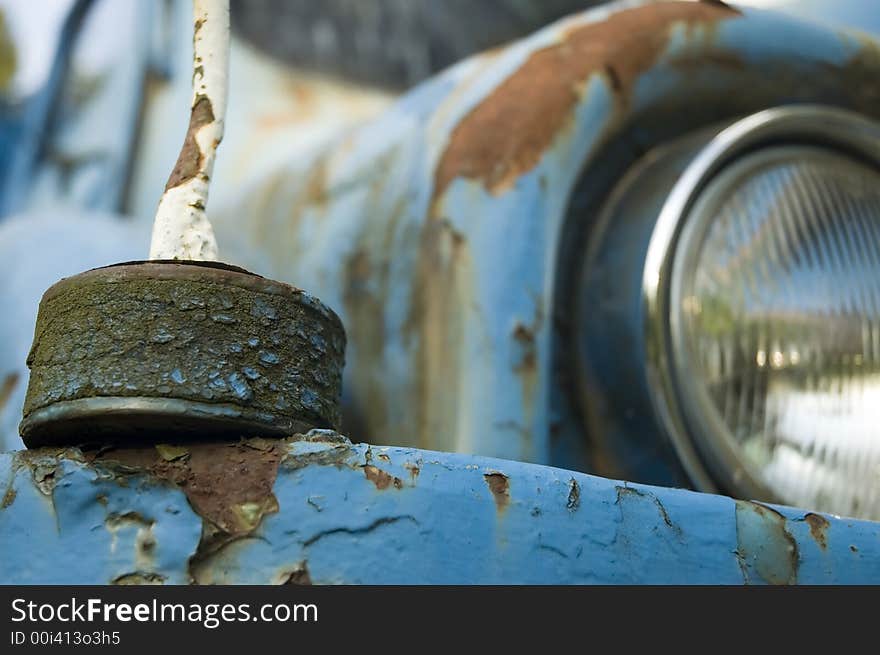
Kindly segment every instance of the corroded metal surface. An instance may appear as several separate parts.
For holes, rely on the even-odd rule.
[[[26,445],[34,446],[122,436],[176,432],[221,435],[283,435],[307,429],[338,427],[341,375],[346,337],[337,316],[319,301],[299,289],[225,265],[147,261],[96,269],[58,282],[44,294],[38,314],[33,346],[27,361],[31,371],[21,430]]]
[[[584,439],[581,400],[573,389],[570,308],[577,291],[577,270],[597,208],[609,188],[644,151],[674,136],[772,106],[798,102],[822,103],[880,115],[880,48],[871,41],[770,12],[731,9],[720,2],[620,3],[566,18],[510,46],[468,59],[411,91],[382,116],[309,158],[299,152],[212,216],[221,243],[240,248],[233,257],[262,274],[303,284],[339,311],[348,331],[350,360],[345,372],[344,429],[358,440],[406,439],[410,445],[563,465],[619,478],[627,471]],[[663,484],[687,484],[686,479],[660,471],[650,479]]]
[[[283,440],[252,439],[234,443],[160,445],[152,448],[88,451],[43,449],[0,455],[0,531],[7,545],[0,560],[0,579],[5,583],[99,584],[164,583],[580,583],[807,584],[880,582],[880,525],[681,490],[636,485],[538,465],[402,448],[355,445],[333,432],[315,431]]]

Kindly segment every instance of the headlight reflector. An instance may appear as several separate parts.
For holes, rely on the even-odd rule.
[[[699,195],[678,240],[670,285],[670,325],[674,359],[686,420],[697,434],[706,435],[696,443],[706,459],[715,459],[739,486],[748,477],[754,487],[766,486],[774,496],[792,504],[847,515],[880,516],[880,171],[864,162],[821,146],[776,146],[745,155],[716,175]]]
[[[788,106],[763,111],[721,126],[707,127],[656,147],[637,160],[609,191],[590,231],[582,264],[577,310],[578,381],[589,441],[600,474],[656,484],[679,485],[688,481],[696,488],[743,498],[794,505],[837,514],[880,520],[880,125],[852,112],[823,106]]]

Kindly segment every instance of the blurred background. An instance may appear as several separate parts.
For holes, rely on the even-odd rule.
[[[110,211],[149,221],[186,129],[191,67],[190,0],[0,0],[0,217],[40,208],[61,206]],[[232,0],[232,87],[226,135],[212,190],[212,204],[221,202],[247,176],[254,176],[297,148],[314,146],[347,125],[374,116],[403,91],[470,54],[509,42],[565,15],[603,3],[592,0]],[[873,0],[749,0],[739,3],[796,12],[799,17],[866,30],[880,30],[880,12],[864,11]]]
[[[17,432],[27,373],[24,363],[31,340],[37,303],[43,291],[59,278],[111,262],[145,258],[148,248],[150,222],[186,130],[191,92],[191,0],[0,0],[0,355],[0,449],[21,448]],[[244,187],[256,184],[281,163],[317,149],[352,126],[380,114],[400,93],[469,55],[517,39],[565,15],[603,3],[586,0],[232,0],[231,91],[226,131],[212,185],[209,214],[231,204]],[[803,19],[880,33],[880,11],[865,11],[878,0],[750,0],[740,3],[794,12]],[[221,252],[235,245],[221,242]]]

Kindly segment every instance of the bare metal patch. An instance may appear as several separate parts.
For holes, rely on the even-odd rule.
[[[579,88],[593,73],[605,76],[620,105],[626,105],[630,93],[639,76],[654,65],[667,47],[674,23],[682,23],[688,26],[713,23],[739,15],[738,11],[721,3],[672,2],[655,4],[619,11],[603,21],[574,28],[558,43],[533,53],[525,63],[464,117],[455,129],[436,170],[433,197],[439,199],[454,178],[463,177],[480,181],[489,192],[498,193],[510,188],[519,176],[535,167],[558,134],[570,121],[573,108],[580,101]]]

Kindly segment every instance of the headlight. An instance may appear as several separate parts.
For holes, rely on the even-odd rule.
[[[601,383],[603,357],[596,348],[613,348],[621,366],[634,366],[642,383],[630,386],[630,410],[649,414],[659,438],[667,438],[696,487],[743,497],[793,504],[844,515],[880,519],[880,127],[855,115],[827,108],[803,107],[768,110],[649,155],[621,184],[609,202],[584,272],[581,318],[585,392],[617,397],[627,389]],[[628,239],[641,257],[611,264],[611,273],[622,285],[610,291],[599,268],[612,261],[605,249]],[[611,336],[612,330],[626,335],[626,342]]]

